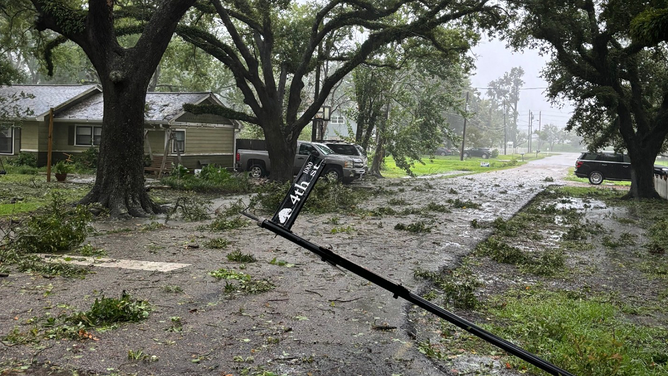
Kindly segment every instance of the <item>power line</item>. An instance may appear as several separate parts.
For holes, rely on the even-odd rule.
[[[528,88],[519,88],[518,90],[522,91],[525,90],[543,90],[548,88],[546,87],[532,87]],[[495,89],[497,88],[489,87],[471,87],[474,89],[486,89],[484,90],[491,89]]]

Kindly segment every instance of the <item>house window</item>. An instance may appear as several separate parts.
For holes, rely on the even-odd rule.
[[[13,143],[14,131],[13,124],[9,123],[0,123],[0,153],[7,154],[13,154],[13,147],[14,141]]]
[[[182,131],[172,131],[173,137],[173,145],[172,147],[173,153],[179,153],[181,154],[185,152],[185,131],[180,130]]]
[[[332,117],[330,122],[334,124],[344,124],[344,117],[342,116],[332,116]]]
[[[102,127],[98,126],[76,126],[75,145],[80,146],[96,146],[100,145],[102,131]]]

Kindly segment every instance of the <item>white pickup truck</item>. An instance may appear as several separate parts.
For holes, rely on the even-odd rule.
[[[324,144],[302,141],[298,141],[298,147],[293,166],[293,174],[298,173],[305,161],[311,153],[315,153],[325,160],[325,168],[322,174],[330,180],[348,183],[363,176],[365,172],[364,163],[361,158],[357,158],[349,156],[337,154]],[[271,164],[266,150],[238,149],[236,155],[236,166],[237,171],[248,171],[250,176],[257,178],[268,175],[271,170]]]

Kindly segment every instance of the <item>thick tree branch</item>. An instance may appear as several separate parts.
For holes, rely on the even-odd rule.
[[[212,114],[221,116],[229,119],[243,121],[254,124],[260,125],[257,117],[249,115],[245,113],[222,107],[215,105],[200,104],[200,105],[189,104],[185,104],[183,107],[184,110],[194,114]]]

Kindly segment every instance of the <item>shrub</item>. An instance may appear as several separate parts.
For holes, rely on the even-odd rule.
[[[220,184],[226,183],[233,178],[232,174],[224,168],[217,167],[213,165],[207,165],[201,169],[199,176],[202,179],[207,181],[216,182]]]
[[[23,152],[20,152],[17,156],[8,160],[8,164],[14,166],[37,167],[37,158],[35,154]]]
[[[99,153],[97,147],[90,147],[76,157],[76,164],[85,169],[97,169],[98,157]]]
[[[199,192],[245,193],[251,191],[251,185],[247,177],[243,174],[232,174],[226,170],[213,167],[207,167],[197,176],[187,173],[186,167],[180,166],[181,168],[175,169],[176,173],[161,179],[161,182],[175,189]]]
[[[499,155],[499,150],[497,149],[493,149],[491,153],[491,158],[497,158]]]
[[[180,164],[176,164],[172,166],[171,175],[178,178],[182,178],[191,177],[189,173],[189,169],[184,166]]]

